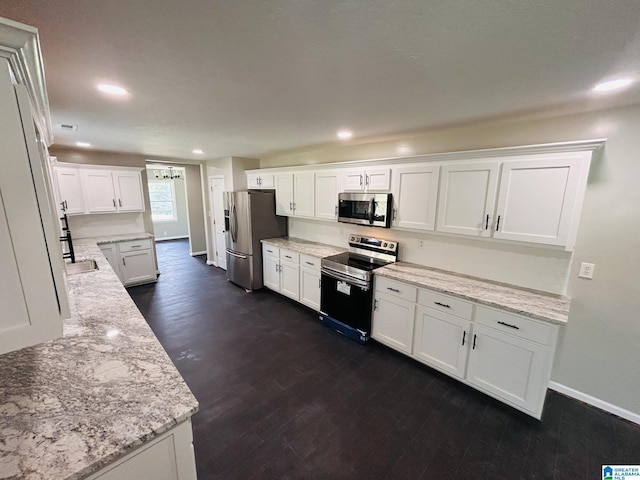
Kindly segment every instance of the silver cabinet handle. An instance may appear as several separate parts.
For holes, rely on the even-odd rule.
[[[394,208],[393,211],[393,220],[396,220],[397,218],[397,208]]]
[[[334,215],[337,216],[338,214],[338,205],[335,205],[334,211]]]
[[[124,256],[122,259],[123,263],[123,265],[127,265],[126,264]]]
[[[290,210],[293,210],[293,204],[294,203],[290,202]]]
[[[113,207],[115,208],[116,207],[116,203],[115,199],[112,199],[113,203]]]
[[[311,266],[315,266],[315,264],[311,262],[307,261],[305,261],[306,264]]]
[[[293,209],[295,212],[296,208],[296,205],[294,201],[293,205]]]
[[[292,259],[292,257],[288,255],[283,255],[286,257],[284,258]]]
[[[511,324],[510,324],[500,321],[497,322],[497,323],[504,326],[514,329],[518,330],[521,328],[515,325]]]
[[[497,218],[496,231],[499,231],[499,228],[501,216],[499,214]]]
[[[370,177],[369,175],[365,175],[365,185],[368,186],[369,186],[370,181]]]
[[[122,203],[121,199],[118,199],[119,205],[121,207],[122,207]]]
[[[450,305],[444,304],[440,302],[436,302],[438,301],[434,302],[434,304],[445,308],[451,308]]]
[[[362,186],[363,184],[363,175],[360,175],[360,181],[359,185]]]
[[[268,253],[273,253],[273,251],[271,250],[267,250]]]
[[[137,245],[131,245],[131,248],[139,248],[142,246],[139,244]]]
[[[400,291],[401,290],[390,287],[387,287],[387,291],[388,290],[392,291],[396,293],[400,293]]]
[[[321,288],[321,278],[319,278],[318,283],[318,288]]]

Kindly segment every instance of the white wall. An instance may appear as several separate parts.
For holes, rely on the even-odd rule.
[[[423,253],[416,249],[417,234],[402,234],[389,231],[388,235],[401,236],[407,251],[402,254],[402,259],[550,291],[566,290],[573,299],[568,325],[562,328],[552,376],[553,381],[640,415],[640,283],[637,278],[640,259],[638,236],[640,232],[640,105],[553,118],[476,124],[375,141],[354,142],[268,156],[261,160],[261,167],[296,165],[399,156],[399,149],[416,154],[545,143],[609,137],[604,150],[592,163],[580,228],[573,257],[548,249],[511,246],[433,234],[424,236],[428,241]],[[345,246],[344,237],[335,225],[290,219],[290,234]],[[596,263],[594,280],[577,279],[577,269],[582,261]],[[353,229],[345,225],[345,234]]]

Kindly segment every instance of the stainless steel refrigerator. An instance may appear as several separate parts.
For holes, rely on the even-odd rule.
[[[230,281],[250,291],[263,287],[261,239],[285,236],[287,232],[287,221],[286,217],[275,216],[275,192],[269,191],[248,190],[250,191],[224,192],[224,206],[226,237],[227,276]]]

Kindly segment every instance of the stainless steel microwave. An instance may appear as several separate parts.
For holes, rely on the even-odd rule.
[[[338,221],[348,223],[357,224],[387,228],[391,227],[392,194],[388,193],[339,193],[338,210]]]

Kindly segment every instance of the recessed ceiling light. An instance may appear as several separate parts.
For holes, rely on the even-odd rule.
[[[86,142],[76,142],[76,146],[80,147],[87,148],[91,147],[91,144]]]
[[[192,150],[192,153],[195,154],[202,154],[204,153],[203,150],[199,149],[196,149]]]
[[[407,155],[413,153],[413,151],[411,147],[409,145],[405,144],[400,144],[402,145],[398,145],[396,150],[398,154],[405,155]]]
[[[123,96],[129,94],[128,90],[120,86],[109,84],[98,84],[97,87],[101,92],[113,95]]]
[[[622,89],[628,87],[635,81],[631,78],[627,77],[625,78],[619,78],[602,82],[593,87],[593,92],[607,92]]]
[[[353,134],[351,131],[347,130],[342,130],[338,132],[337,135],[340,139],[347,139],[351,138]]]

